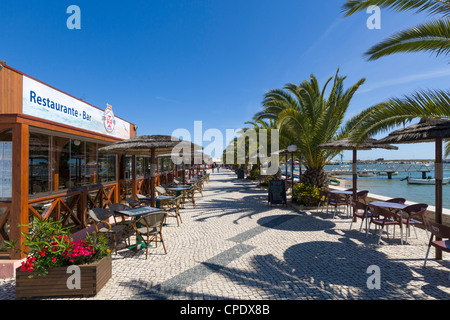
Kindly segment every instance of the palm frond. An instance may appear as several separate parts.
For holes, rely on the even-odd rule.
[[[349,0],[343,5],[342,10],[345,14],[345,16],[349,16],[358,12],[364,11],[371,6],[377,6],[381,8],[390,9],[397,12],[404,11],[413,11],[416,13],[426,12],[430,15],[440,14],[446,16],[450,16],[450,1],[446,0]]]
[[[441,118],[450,118],[450,91],[437,90],[418,91],[410,95],[406,95],[401,98],[391,98],[384,102],[375,105],[364,111],[365,114],[360,114],[361,120],[352,134],[352,139],[359,143],[364,141],[370,137],[382,133],[399,126],[410,122],[415,119],[424,118],[434,119]]]
[[[450,54],[450,18],[443,18],[445,19],[434,20],[399,32],[370,48],[365,54],[369,60],[375,60],[385,56],[403,52],[429,52],[434,54],[437,56]]]

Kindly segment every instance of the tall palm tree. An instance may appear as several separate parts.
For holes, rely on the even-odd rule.
[[[303,165],[307,168],[302,177],[302,181],[322,188],[328,186],[328,177],[323,168],[340,151],[320,149],[319,145],[332,140],[346,137],[363,116],[362,114],[343,125],[344,117],[353,96],[357,90],[366,80],[362,79],[345,91],[343,84],[346,77],[341,77],[338,70],[335,76],[329,78],[321,90],[316,76],[311,75],[309,81],[304,81],[298,85],[290,83],[286,84],[283,89],[273,89],[265,94],[263,102],[263,110],[255,115],[255,119],[271,119],[276,121],[281,134],[290,138],[289,144],[296,144],[298,152],[302,155]],[[327,87],[331,82],[332,86],[330,92],[326,94]]]
[[[430,15],[441,15],[438,18],[396,33],[385,40],[375,45],[365,53],[369,60],[375,60],[388,55],[405,52],[431,52],[437,56],[450,54],[450,1],[446,0],[348,0],[342,7],[346,17],[362,11],[373,5],[397,11],[412,11],[416,13],[426,12]],[[450,91],[440,90],[427,90],[414,92],[401,98],[392,98],[371,107],[364,111],[367,115],[352,136],[354,140],[359,142],[363,141],[368,137],[383,132],[419,118],[450,118]],[[450,143],[446,144],[446,154],[450,155]]]

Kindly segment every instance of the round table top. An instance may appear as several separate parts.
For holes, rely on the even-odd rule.
[[[164,196],[159,196],[155,197],[155,200],[158,201],[170,200],[175,198],[175,196],[166,196],[162,195]]]
[[[329,192],[332,193],[341,194],[345,194],[349,195],[353,194],[353,191],[343,190],[333,190]]]
[[[401,209],[405,208],[407,205],[399,203],[384,201],[375,201],[368,203],[375,206],[376,206],[388,208]]]

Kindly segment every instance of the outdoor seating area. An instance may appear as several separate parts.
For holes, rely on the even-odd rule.
[[[430,238],[429,245],[443,250],[449,252],[447,247],[448,243],[442,240],[442,238],[448,238],[449,234],[441,235],[441,233],[448,231],[447,227],[441,224],[432,223],[427,221],[426,214],[429,205],[424,203],[406,204],[407,200],[404,198],[391,198],[384,201],[367,201],[369,192],[368,190],[358,191],[356,194],[356,199],[352,199],[353,193],[352,189],[342,190],[321,191],[319,205],[316,213],[324,214],[324,210],[326,207],[325,218],[329,216],[329,209],[334,207],[332,218],[334,220],[339,213],[343,219],[351,219],[350,226],[351,231],[354,222],[362,221],[358,229],[361,233],[365,227],[364,233],[366,238],[371,234],[377,237],[377,246],[384,239],[387,244],[390,236],[389,229],[393,230],[391,239],[396,241],[399,239],[395,232],[397,227],[400,231],[400,245],[408,244],[408,238],[411,234],[411,230],[414,230],[416,238],[418,238],[417,229],[425,233],[428,238]],[[432,241],[436,235],[440,240],[438,241]],[[425,262],[428,257],[428,251],[425,257]],[[428,236],[431,231],[431,238]],[[348,214],[350,210],[353,214]],[[382,238],[385,233],[386,238]]]
[[[146,250],[146,260],[148,257],[148,249],[154,242],[156,247],[161,243],[166,254],[167,252],[163,238],[163,227],[172,222],[167,218],[175,218],[178,228],[182,223],[182,216],[183,210],[188,202],[192,202],[193,207],[195,208],[195,197],[203,196],[202,191],[204,186],[209,180],[209,173],[205,173],[192,178],[184,177],[190,185],[182,185],[180,179],[174,180],[170,185],[156,186],[155,189],[157,194],[155,207],[151,206],[151,195],[136,194],[135,197],[127,197],[123,203],[114,203],[107,206],[107,208],[94,208],[89,211],[89,216],[97,232],[105,234],[109,238],[109,243],[115,254],[117,254],[118,246],[122,244],[129,249],[136,251],[145,248]],[[135,244],[132,243],[131,238],[135,236]]]

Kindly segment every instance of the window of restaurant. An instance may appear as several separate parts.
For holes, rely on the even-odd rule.
[[[151,158],[148,156],[138,156],[140,157],[136,157],[136,176],[139,178],[145,177],[149,177],[150,176],[151,168]]]
[[[75,137],[70,138],[62,136],[50,135],[37,130],[36,131],[30,130],[29,147],[29,194],[39,194],[54,191],[65,190],[103,183],[116,182],[116,155],[98,153],[98,149],[105,145],[92,141],[88,141]]]
[[[98,173],[99,179],[98,183],[103,183],[114,182],[117,180],[116,173],[116,157],[114,154],[110,154],[98,153]],[[104,146],[105,145],[99,145],[96,147],[100,148]]]
[[[4,254],[6,252],[5,241],[10,240],[10,219],[5,216],[10,209],[9,205],[12,198],[12,130],[8,129],[0,132],[0,254]]]
[[[10,129],[4,131],[0,133],[0,188],[0,201],[10,201],[12,196],[12,130]]]

